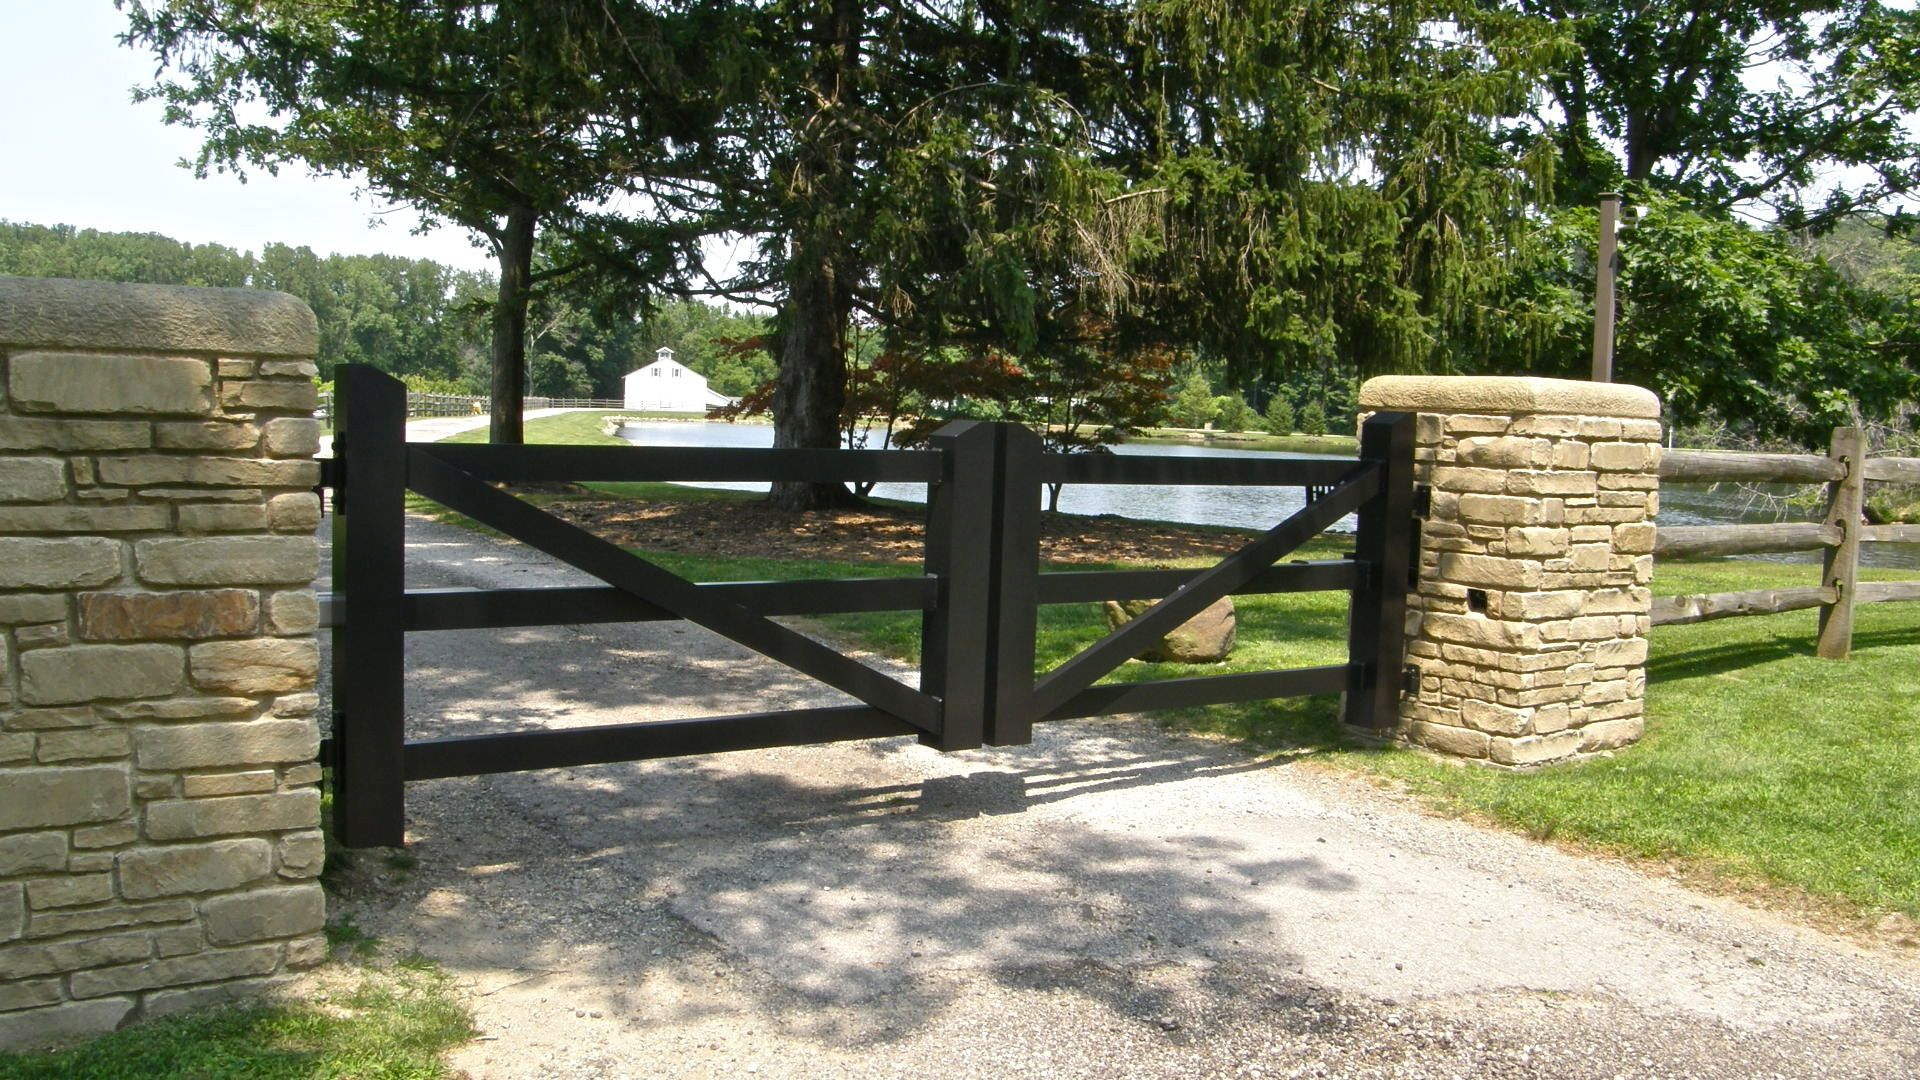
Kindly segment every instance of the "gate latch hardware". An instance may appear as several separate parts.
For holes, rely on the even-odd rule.
[[[1402,692],[1404,696],[1417,697],[1420,688],[1421,670],[1417,664],[1407,664],[1403,667],[1402,676]]]

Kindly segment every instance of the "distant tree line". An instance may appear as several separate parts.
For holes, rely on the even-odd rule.
[[[381,255],[317,255],[308,248],[267,242],[257,254],[216,244],[192,244],[151,233],[104,232],[65,225],[48,226],[0,221],[0,274],[22,276],[278,290],[299,297],[314,310],[320,331],[319,378],[330,382],[339,363],[367,363],[424,389],[485,396],[490,383],[490,311],[496,288],[492,275],[456,269],[430,260]],[[753,343],[766,331],[764,318],[693,300],[667,303],[639,318],[604,319],[553,296],[532,305],[527,333],[531,392],[541,396],[619,398],[623,374],[652,361],[655,351],[665,345],[721,392],[737,397],[773,377],[773,359]]]

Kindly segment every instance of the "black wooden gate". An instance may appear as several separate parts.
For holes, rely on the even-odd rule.
[[[332,768],[336,836],[349,848],[403,843],[405,781],[910,734],[943,751],[1027,743],[1037,721],[1343,691],[1348,723],[1375,728],[1394,721],[1401,684],[1405,598],[1414,544],[1411,415],[1379,413],[1364,424],[1358,459],[1196,458],[1046,454],[1036,434],[1020,426],[956,421],[938,432],[926,450],[848,451],[407,444],[403,385],[370,367],[338,368],[335,457],[323,481],[333,488],[334,729],[322,758]],[[845,693],[861,704],[659,722],[408,741],[403,727],[403,634],[418,631],[675,619],[696,623]],[[904,481],[929,485],[924,574],[889,579],[696,584],[515,498],[495,482],[740,481]],[[1041,486],[1048,483],[1285,486],[1316,489],[1306,506],[1210,569],[1039,573]],[[1224,595],[1347,589],[1352,595],[1347,663],[1322,667],[1109,685],[1097,680]],[[607,584],[588,588],[408,590],[403,585],[405,492],[416,492],[591,574]],[[917,689],[772,620],[772,615],[923,611],[922,665]],[[1035,619],[1038,605],[1158,597],[1161,603],[1060,666],[1035,678]],[[1356,551],[1345,560],[1275,563],[1348,513],[1357,513]]]

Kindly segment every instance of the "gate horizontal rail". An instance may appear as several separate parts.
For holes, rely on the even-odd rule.
[[[1384,413],[1367,421],[1358,459],[1200,459],[1043,454],[1035,434],[1019,426],[958,422],[934,434],[929,451],[768,450],[405,444],[405,396],[400,384],[369,368],[341,367],[336,461],[324,474],[336,488],[333,550],[336,589],[323,611],[336,634],[334,734],[322,754],[333,770],[337,835],[350,848],[404,841],[404,783],[414,780],[911,734],[943,751],[1028,742],[1035,721],[1322,693],[1346,693],[1348,722],[1371,726],[1389,722],[1398,691],[1407,570],[1414,545],[1411,417]],[[853,696],[857,704],[593,727],[408,740],[404,732],[402,644],[406,632],[656,620],[692,621]],[[924,573],[862,579],[694,583],[501,491],[496,482],[593,481],[904,481],[929,485]],[[1039,572],[1040,486],[1055,483],[1293,485],[1316,491],[1304,508],[1210,569]],[[1347,664],[1121,684],[1098,680],[1221,595],[1318,591],[1352,592]],[[604,586],[501,590],[404,588],[403,504],[410,489],[601,578]],[[772,616],[919,611],[923,623],[919,687],[910,686],[768,618]],[[1034,622],[1039,605],[1152,598],[1161,602],[1066,664],[1035,677]],[[1275,563],[1350,511],[1359,515],[1355,552],[1347,559]]]

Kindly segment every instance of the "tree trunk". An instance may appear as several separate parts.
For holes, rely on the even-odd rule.
[[[526,339],[536,215],[531,206],[523,204],[510,208],[499,248],[500,276],[496,306],[493,313],[491,351],[491,405],[490,442],[521,445],[524,441],[523,409],[527,386]]]
[[[773,407],[775,448],[837,448],[840,444],[840,419],[845,400],[845,336],[850,314],[850,295],[832,258],[823,256],[804,260],[794,268],[781,333],[779,365]],[[768,502],[781,510],[800,511],[849,504],[857,501],[843,485],[834,483],[782,482],[773,485]]]
[[[779,367],[773,406],[775,448],[837,448],[840,444],[840,422],[846,396],[846,358],[855,271],[849,267],[842,224],[835,219],[850,201],[859,147],[852,132],[836,115],[855,94],[865,0],[831,0],[808,32],[816,51],[812,79],[824,122],[803,125],[811,132],[792,171],[790,195],[798,205],[789,241],[788,295],[781,315]],[[785,482],[773,484],[768,502],[779,509],[799,511],[860,502],[840,483]]]

